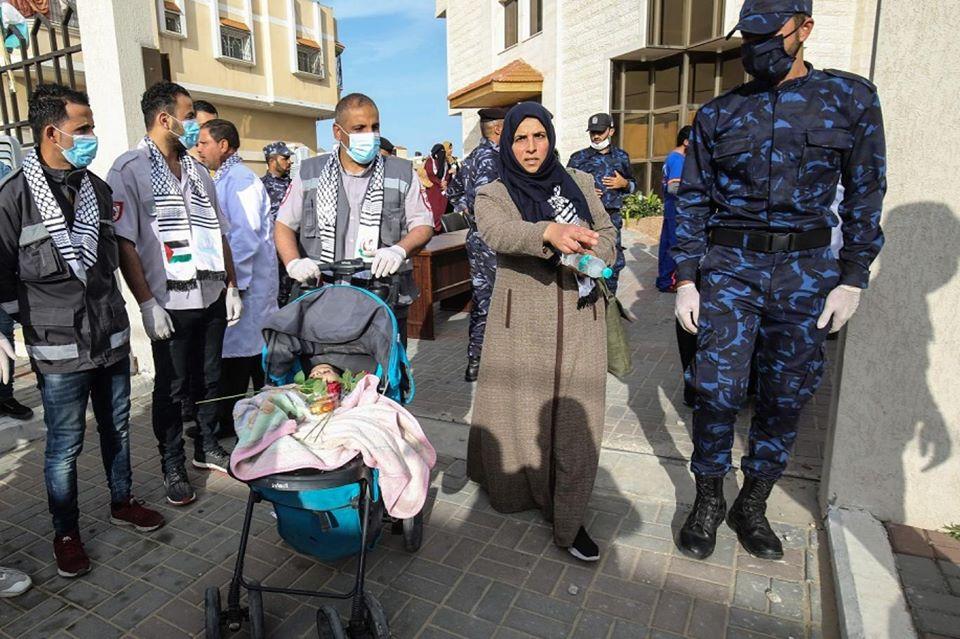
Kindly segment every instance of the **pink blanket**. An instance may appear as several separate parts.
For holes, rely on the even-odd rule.
[[[367,374],[343,401],[341,406],[326,420],[311,414],[303,396],[292,386],[265,390],[253,398],[239,401],[235,409],[235,424],[239,440],[231,456],[231,471],[243,481],[304,468],[331,470],[341,467],[360,454],[366,466],[379,469],[379,484],[387,513],[401,519],[410,518],[422,510],[429,488],[430,472],[436,462],[436,454],[416,419],[400,405],[376,392],[379,378]]]

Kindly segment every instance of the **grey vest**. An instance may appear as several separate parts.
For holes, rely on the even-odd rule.
[[[410,183],[413,172],[411,162],[402,158],[386,157],[384,168],[384,197],[380,228],[381,246],[392,246],[400,242],[407,233],[405,201],[409,189],[417,186]],[[322,244],[317,220],[316,195],[319,177],[332,159],[330,153],[304,160],[301,165],[299,175],[303,185],[303,207],[298,239],[300,255],[320,261]],[[344,259],[345,238],[342,230],[346,229],[350,215],[350,209],[341,179],[338,184],[337,213],[336,224],[338,231],[336,238],[335,257],[338,261]],[[398,306],[408,306],[420,293],[413,282],[411,260],[406,260],[399,271],[400,298]]]

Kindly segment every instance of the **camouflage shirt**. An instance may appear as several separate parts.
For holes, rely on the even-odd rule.
[[[499,179],[500,175],[500,167],[499,148],[488,139],[484,138],[478,146],[462,161],[460,169],[448,188],[447,195],[453,205],[455,211],[472,214],[477,191],[479,187]]]
[[[269,171],[261,179],[266,189],[271,203],[270,210],[271,217],[276,219],[277,211],[291,183],[291,177],[288,176],[283,178],[273,176]]]
[[[673,251],[679,280],[693,280],[698,264],[706,251],[708,230],[718,227],[783,232],[799,232],[836,226],[837,220],[830,210],[840,182],[845,192],[839,209],[844,245],[840,253],[841,283],[866,288],[871,264],[883,245],[880,217],[886,186],[885,140],[880,103],[875,86],[855,74],[831,70],[816,70],[808,64],[808,74],[774,88],[753,80],[702,106],[695,120],[679,193],[677,243]]]
[[[573,154],[568,163],[568,167],[576,169],[589,173],[594,177],[595,187],[602,191],[601,201],[606,209],[618,211],[622,206],[623,196],[636,191],[636,181],[633,175],[629,156],[623,149],[611,145],[608,153],[603,153],[592,148],[585,148]],[[615,171],[628,181],[628,187],[624,189],[609,189],[602,184],[603,177],[613,177]]]

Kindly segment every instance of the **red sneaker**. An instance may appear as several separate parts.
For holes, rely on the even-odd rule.
[[[83,547],[78,529],[62,536],[55,536],[53,544],[59,576],[67,578],[75,578],[90,571],[90,561]]]
[[[127,502],[118,504],[111,504],[111,511],[110,522],[116,525],[131,526],[140,532],[151,532],[163,526],[165,522],[163,516],[158,512],[144,507],[143,502],[130,497]]]

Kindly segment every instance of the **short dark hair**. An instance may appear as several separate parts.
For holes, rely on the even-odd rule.
[[[216,107],[211,103],[207,101],[197,99],[199,100],[194,100],[194,110],[197,112],[201,112],[208,113],[216,117],[219,117],[219,113]]]
[[[35,143],[39,144],[43,134],[43,129],[49,125],[57,125],[69,118],[66,109],[67,104],[77,104],[90,107],[89,99],[86,93],[62,85],[50,83],[38,86],[29,98],[28,103],[28,120],[32,130]]]
[[[810,16],[805,13],[795,13],[792,18],[793,23],[795,28],[799,28]]]
[[[677,137],[677,147],[682,146],[684,142],[689,140],[692,130],[692,126],[686,125],[679,130]]]
[[[155,84],[146,90],[141,99],[141,108],[144,118],[144,122],[147,129],[151,128],[156,117],[161,112],[170,112],[176,105],[178,95],[191,97],[189,92],[179,84],[167,81],[162,81]]]
[[[339,100],[335,108],[335,120],[338,124],[342,122],[342,118],[346,111],[350,109],[366,106],[371,106],[375,109],[378,109],[376,103],[367,95],[360,93],[352,93],[345,96]]]
[[[211,136],[218,142],[226,139],[230,149],[235,150],[239,149],[240,143],[240,138],[238,130],[232,122],[222,119],[214,119],[205,123],[201,128],[208,130]]]

